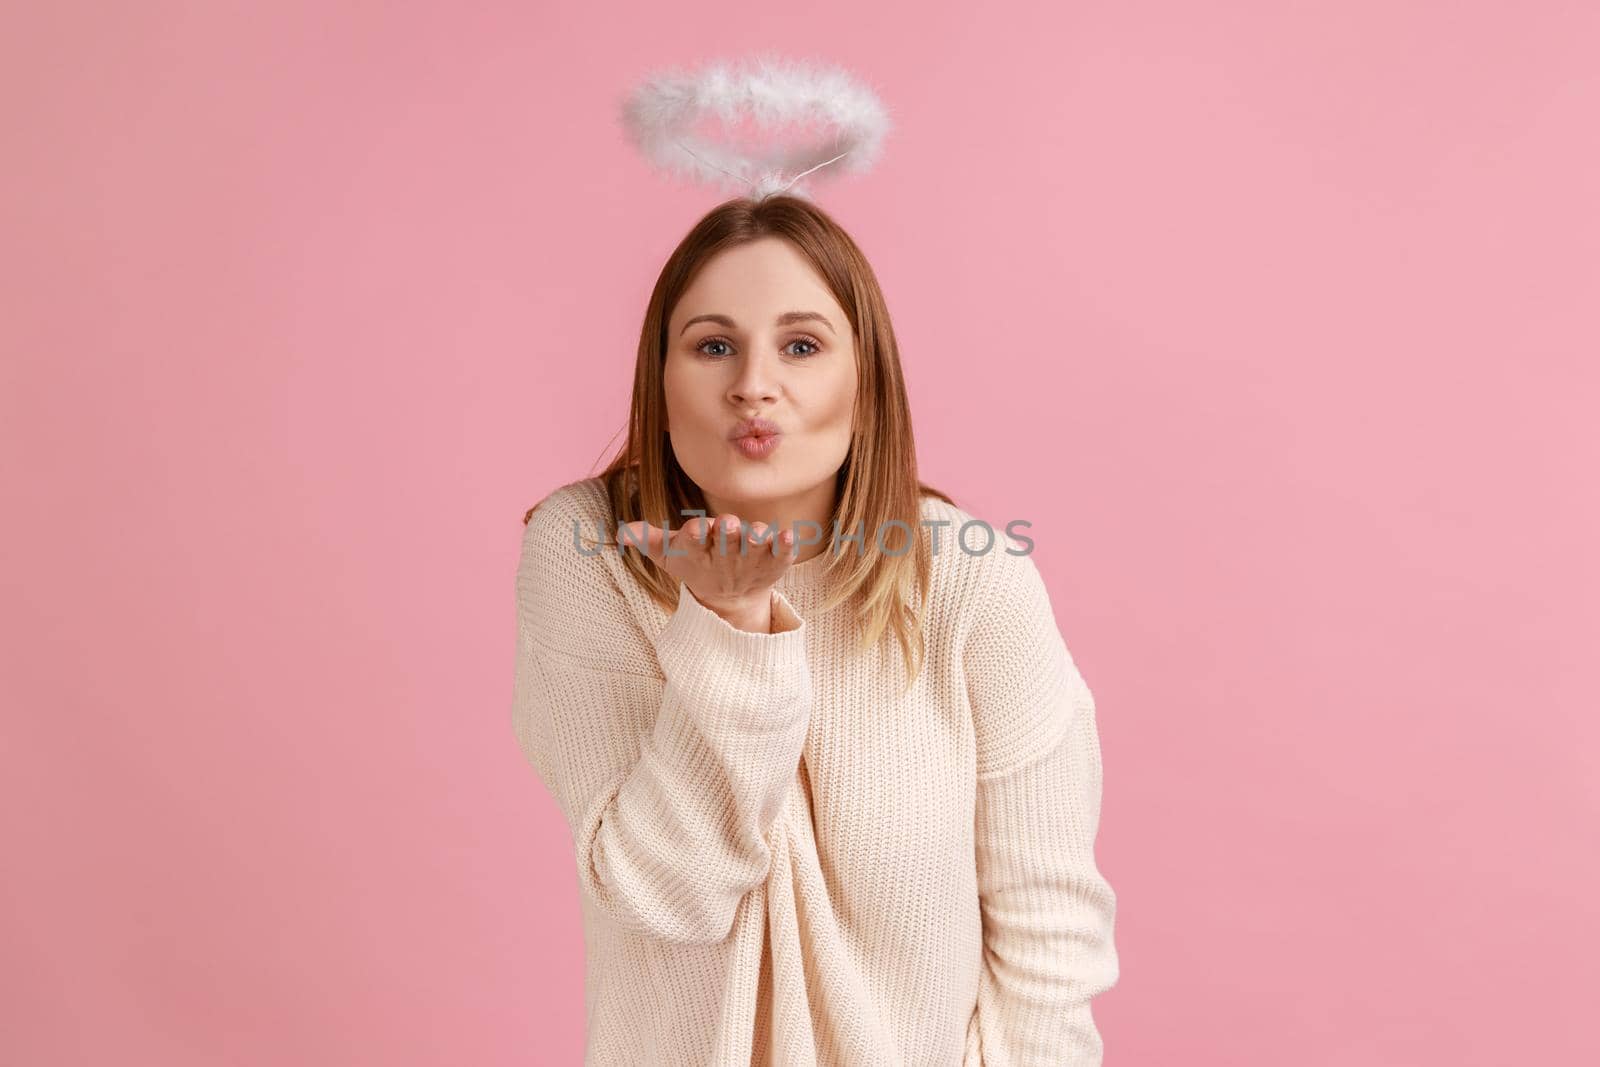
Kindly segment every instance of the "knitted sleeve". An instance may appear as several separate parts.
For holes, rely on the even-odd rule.
[[[1104,1047],[1091,1012],[1091,999],[1116,983],[1120,968],[1113,938],[1115,893],[1098,869],[1093,853],[1101,806],[1102,768],[1093,698],[1058,630],[1045,585],[1030,556],[1005,556],[991,569],[962,652],[977,743],[976,857],[985,946],[974,1028],[984,1064],[999,1067],[1099,1067]]]
[[[673,942],[717,942],[728,936],[740,900],[764,880],[770,861],[768,836],[798,766],[809,719],[812,686],[805,654],[805,624],[782,593],[773,590],[773,634],[739,630],[699,602],[681,582],[676,610],[651,647],[628,610],[605,559],[583,557],[573,539],[573,514],[556,499],[537,508],[526,530],[517,577],[518,637],[513,718],[519,745],[564,814],[573,839],[581,892],[593,906],[628,929]]]

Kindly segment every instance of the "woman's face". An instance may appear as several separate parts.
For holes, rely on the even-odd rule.
[[[812,510],[832,506],[833,479],[847,457],[852,432],[857,380],[855,338],[847,318],[809,262],[784,238],[768,237],[721,252],[706,263],[678,301],[669,320],[664,378],[667,429],[677,462],[702,490],[714,511]],[[768,419],[780,432],[775,446],[766,451],[742,447],[731,435],[746,418]]]

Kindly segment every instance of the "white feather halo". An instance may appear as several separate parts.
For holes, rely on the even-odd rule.
[[[738,62],[714,61],[695,73],[672,69],[649,74],[622,102],[621,121],[630,139],[652,166],[671,175],[718,186],[726,191],[743,191],[740,182],[757,201],[784,191],[810,199],[800,180],[823,166],[838,162],[842,171],[864,174],[876,164],[891,121],[876,94],[838,67],[763,54]],[[769,140],[764,147],[753,152],[696,135],[694,124],[708,117],[720,118],[725,129],[748,117]],[[823,129],[808,143],[786,143],[772,134],[786,123],[819,124]]]

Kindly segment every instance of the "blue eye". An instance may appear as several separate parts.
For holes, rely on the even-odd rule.
[[[697,345],[694,350],[714,359],[719,359],[723,357],[723,353],[706,352],[706,345],[721,345],[731,347],[731,343],[724,338],[717,336],[705,338]],[[801,344],[810,346],[813,351],[792,353],[802,359],[808,359],[816,355],[821,349],[820,343],[810,337],[796,337],[789,345]]]

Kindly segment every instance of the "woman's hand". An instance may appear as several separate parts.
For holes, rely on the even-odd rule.
[[[771,627],[771,590],[799,554],[793,530],[785,530],[767,540],[768,530],[766,523],[754,522],[746,535],[737,516],[729,513],[712,520],[699,515],[667,536],[664,530],[643,520],[623,524],[629,532],[619,532],[618,547],[644,544],[646,553],[670,574],[683,581],[697,600],[739,629],[767,634]]]

